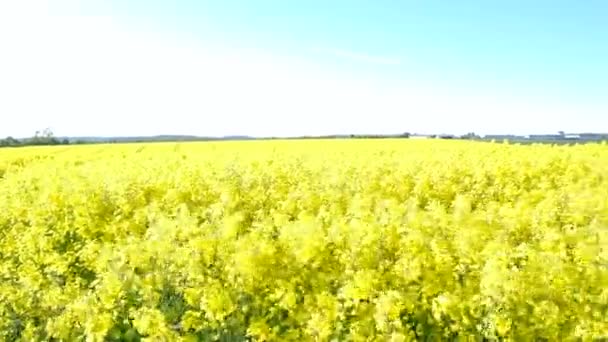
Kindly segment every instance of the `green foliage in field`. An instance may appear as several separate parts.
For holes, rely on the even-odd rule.
[[[608,337],[608,149],[605,145],[565,146],[521,146],[454,141],[272,141],[27,148],[0,152],[0,338],[7,340],[58,340],[120,341],[200,340],[387,341],[476,339],[539,340],[599,339]]]

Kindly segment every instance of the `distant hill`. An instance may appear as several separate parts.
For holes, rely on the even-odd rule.
[[[338,139],[361,138],[373,139],[388,138],[406,138],[410,135],[407,133],[403,134],[382,135],[366,134],[343,134],[335,135],[313,136],[275,137],[253,137],[245,135],[234,135],[218,137],[211,137],[188,135],[167,135],[145,136],[111,137],[88,136],[74,137],[56,137],[61,140],[67,139],[71,144],[76,143],[119,143],[142,142],[174,142],[197,141],[220,141],[253,140],[282,139]]]
[[[138,136],[116,137],[80,136],[82,137],[59,137],[59,139],[66,139],[71,143],[116,143],[139,142],[163,142],[186,141],[203,141],[226,140],[249,140],[254,138],[247,136],[236,136],[214,137],[205,137],[190,135],[159,135],[155,136]]]

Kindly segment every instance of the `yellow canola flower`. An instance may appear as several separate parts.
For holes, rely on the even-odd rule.
[[[602,340],[608,338],[608,149],[606,144],[560,146],[401,139],[366,140],[360,139],[93,145],[0,149],[0,340],[17,341],[57,340],[104,341],[291,341],[540,340]]]

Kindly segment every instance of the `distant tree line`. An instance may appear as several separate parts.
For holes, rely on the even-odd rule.
[[[42,131],[36,131],[34,136],[29,138],[21,139],[16,139],[10,136],[4,139],[0,139],[0,147],[8,147],[31,146],[56,145],[66,145],[70,144],[69,139],[59,139],[55,137],[50,129],[46,129]]]

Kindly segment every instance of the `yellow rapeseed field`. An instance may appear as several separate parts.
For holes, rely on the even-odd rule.
[[[504,339],[514,341],[537,340],[586,340],[608,338],[608,145],[594,144],[577,146],[515,145],[461,141],[333,140],[131,144],[0,149],[0,340],[182,341],[380,341]]]

